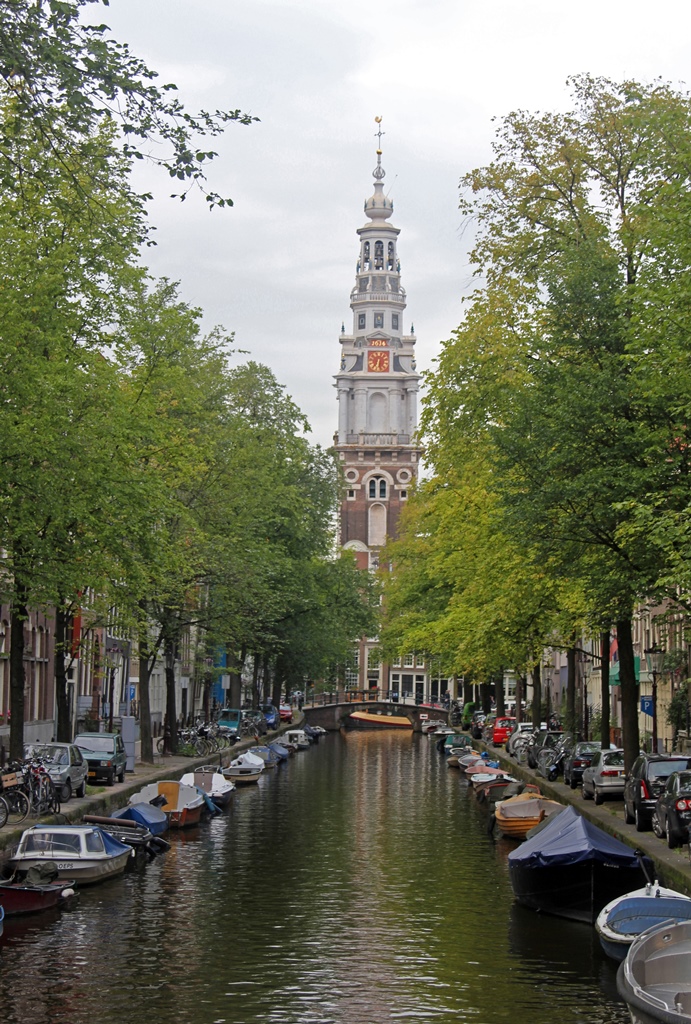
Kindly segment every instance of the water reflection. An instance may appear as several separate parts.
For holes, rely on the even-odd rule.
[[[554,1024],[626,1024],[626,1009],[614,999],[613,972],[598,951],[591,929],[529,913],[513,905],[505,861],[510,844],[488,837],[486,815],[426,737],[356,732],[331,737],[276,769],[255,786],[238,792],[232,810],[199,829],[175,838],[170,853],[143,872],[83,892],[78,908],[54,921],[0,939],[0,995],[5,1023],[145,1024],[162,1019],[188,1024],[378,1024],[392,1021]]]

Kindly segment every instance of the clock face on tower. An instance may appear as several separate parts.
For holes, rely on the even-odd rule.
[[[389,352],[369,351],[367,365],[368,371],[373,372],[389,372]]]

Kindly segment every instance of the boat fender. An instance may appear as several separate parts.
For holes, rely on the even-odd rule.
[[[70,887],[65,889],[61,890],[61,898],[67,899],[75,895],[75,890]]]

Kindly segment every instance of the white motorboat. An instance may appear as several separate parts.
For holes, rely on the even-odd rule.
[[[232,761],[223,771],[225,778],[237,785],[258,782],[264,770],[264,761],[259,757],[248,752],[245,752]]]
[[[118,840],[96,825],[36,825],[24,831],[16,851],[8,862],[18,874],[23,875],[32,867],[50,862],[57,866],[57,879],[75,880],[81,885],[92,884],[123,873],[129,859],[134,856],[133,848]]]
[[[198,768],[193,772],[186,773],[180,780],[183,785],[195,787],[203,791],[213,802],[217,807],[226,807],[235,792],[236,786],[232,781],[224,776],[220,768],[214,765],[207,765]]]
[[[666,922],[658,927],[647,930],[635,939],[617,973],[617,986],[619,993],[627,1003],[633,1024],[689,1024],[691,1020],[691,922],[677,923]]]
[[[309,749],[311,742],[307,735],[303,730],[297,729],[289,729],[284,735],[285,740],[289,743],[295,745],[300,750]]]

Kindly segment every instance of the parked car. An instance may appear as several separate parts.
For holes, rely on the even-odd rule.
[[[652,827],[652,817],[659,797],[663,791],[671,774],[691,767],[691,758],[669,755],[641,754],[635,761],[627,777],[624,792],[624,817],[628,824],[635,823],[636,831],[649,831]]]
[[[492,742],[494,727],[496,716],[493,712],[485,717],[482,727],[482,738],[484,742],[488,744]]]
[[[591,764],[593,755],[597,750],[601,749],[601,743],[594,741],[582,741],[577,743],[569,752],[564,761],[564,783],[574,790],[581,784],[584,769]]]
[[[280,721],[288,723],[292,723],[293,717],[292,707],[288,704],[281,704],[279,708]]]
[[[260,709],[266,721],[268,729],[273,730],[277,729],[280,723],[279,710],[272,704],[261,705]]]
[[[264,735],[268,732],[268,727],[266,719],[263,713],[258,709],[243,709],[241,714],[242,716],[240,730],[240,735],[247,735],[253,731],[260,735]]]
[[[561,731],[551,731],[542,729],[535,734],[532,742],[528,747],[527,758],[529,767],[534,769],[537,768],[537,760],[539,752],[544,749],[556,746],[562,736]]]
[[[218,728],[235,740],[239,738],[242,715],[242,711],[239,709],[224,707],[221,712],[217,721]]]
[[[601,805],[607,797],[622,797],[624,792],[624,754],[622,749],[606,750],[600,750],[594,751],[590,766],[584,768],[582,778],[582,795],[585,800],[594,799],[595,803]]]
[[[496,718],[493,729],[492,742],[495,747],[504,745],[514,730],[516,725],[515,717],[501,716]]]
[[[67,802],[73,793],[82,798],[86,792],[88,765],[77,744],[52,742],[43,744],[33,744],[25,747],[25,757],[38,757],[43,761],[57,791],[61,803]]]
[[[691,825],[691,771],[674,771],[669,777],[666,786],[658,798],[652,817],[652,829],[659,838],[666,838],[668,847],[671,849],[689,841],[689,829]]]
[[[81,751],[88,764],[88,780],[93,781],[103,781],[112,786],[116,779],[120,782],[124,782],[126,767],[126,755],[123,741],[121,735],[116,733],[101,733],[89,732],[77,735],[74,741]]]

